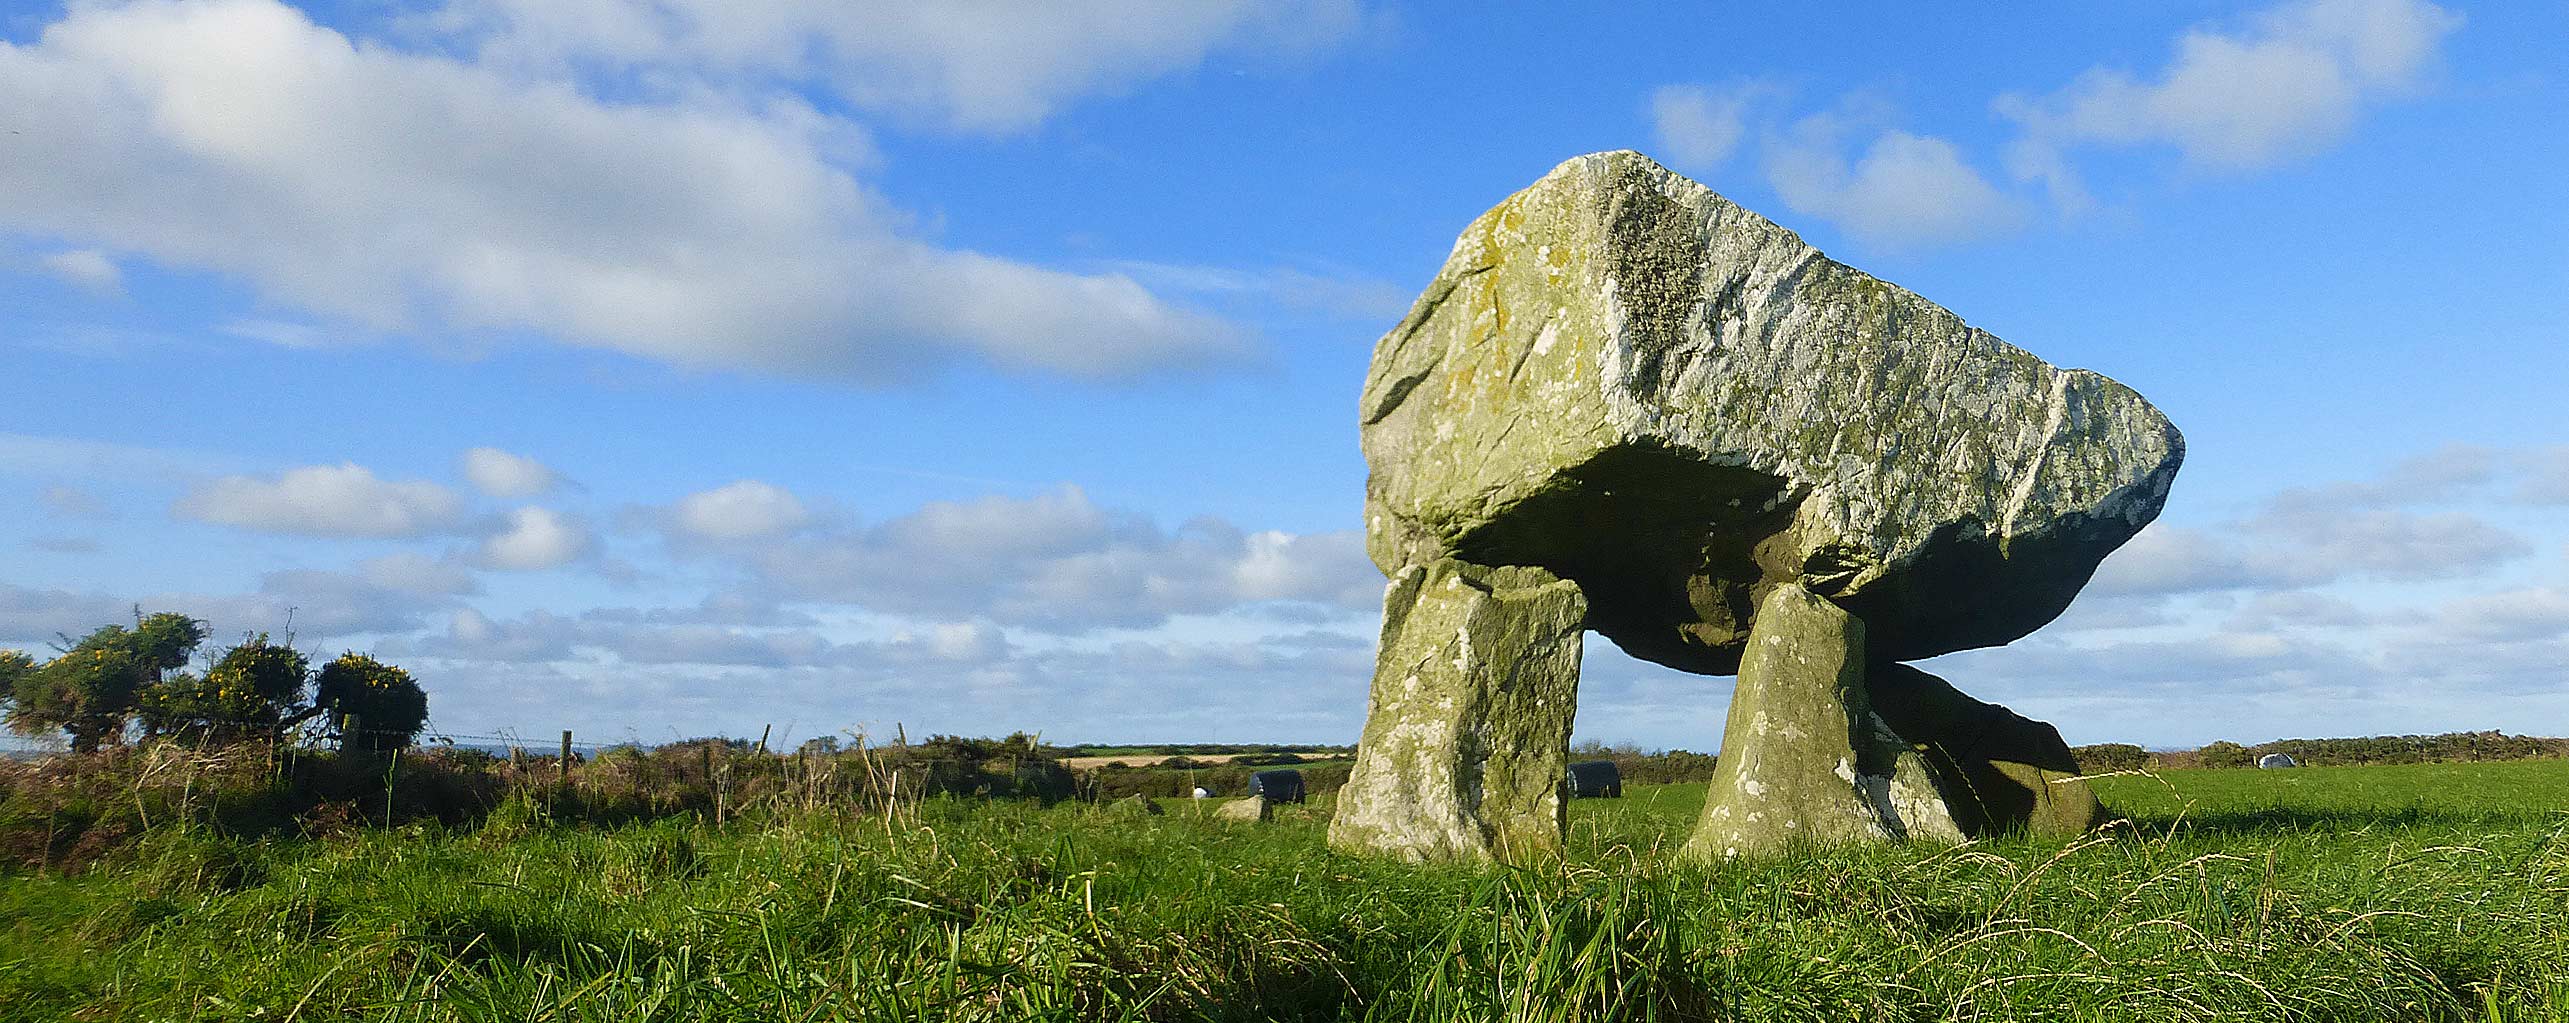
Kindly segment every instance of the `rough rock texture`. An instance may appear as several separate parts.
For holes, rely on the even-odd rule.
[[[1127,817],[1160,816],[1165,814],[1165,810],[1155,800],[1136,794],[1113,801],[1104,807],[1104,812],[1114,816]]]
[[[1370,554],[1388,575],[1447,557],[1483,565],[1535,565],[1577,583],[1590,599],[1590,625],[1636,656],[1703,674],[1734,673],[1758,606],[1775,586],[1797,583],[1853,612],[1869,626],[1871,661],[1900,661],[2014,640],[2058,616],[2104,556],[2156,516],[2182,456],[2182,438],[2137,393],[2091,371],[2055,368],[1908,291],[1826,258],[1795,235],[1633,152],[1576,157],[1474,221],[1405,320],[1379,341],[1361,401]]]
[[[1688,853],[1713,858],[1811,844],[2083,830],[2098,813],[2056,733],[1895,662],[2014,640],[2056,618],[2106,555],[2157,516],[2183,455],[2182,437],[2138,394],[2090,371],[2055,368],[1910,292],[1828,259],[1791,233],[1632,152],[1574,158],[1474,221],[1404,321],[1378,342],[1360,406],[1370,556],[1393,578],[1366,731],[1330,837],[1334,845],[1424,859],[1527,856],[1558,849],[1563,822],[1560,792],[1583,623],[1635,655],[1694,673],[1739,674],[1719,775]]]
[[[1221,820],[1243,822],[1262,822],[1271,820],[1274,814],[1274,808],[1262,794],[1225,801],[1214,810],[1214,817]]]
[[[1563,789],[1587,604],[1576,586],[1536,567],[1482,567],[1449,559],[1400,568],[1386,590],[1384,623],[1365,727],[1350,778],[1340,792],[1329,832],[1331,846],[1424,861],[1496,858],[1517,863],[1558,854],[1567,816]]]
[[[1870,667],[1874,711],[1922,756],[1964,833],[1976,838],[2022,829],[2053,838],[2084,833],[2104,817],[2104,810],[2080,775],[2073,753],[2052,725],[2024,717],[2006,708],[1972,698],[1935,675],[1907,665],[1881,663]]]
[[[1683,853],[1691,858],[1712,859],[1772,853],[1790,846],[1836,846],[1917,837],[1959,838],[1925,766],[1872,712],[1866,691],[1866,624],[1826,600],[1790,583],[1772,589],[1760,606],[1729,712],[1720,760],[1707,794],[1707,807]]]

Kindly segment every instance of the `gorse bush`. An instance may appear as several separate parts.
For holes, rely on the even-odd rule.
[[[382,752],[408,747],[427,722],[427,695],[407,671],[349,651],[325,665],[315,679],[314,706],[339,732],[343,749]]]
[[[302,698],[309,673],[308,658],[289,647],[272,643],[262,632],[223,652],[201,677],[180,673],[141,688],[135,704],[147,734],[174,736],[205,743],[226,743],[278,735],[289,722],[289,714]]]
[[[326,665],[316,678],[305,655],[258,632],[216,655],[201,674],[183,670],[208,635],[203,622],[175,613],[138,614],[133,628],[109,624],[66,646],[61,655],[40,663],[21,651],[0,651],[0,703],[6,703],[5,722],[14,732],[34,736],[64,733],[74,753],[85,754],[122,742],[137,723],[145,736],[171,738],[199,745],[278,741],[307,720],[329,713],[324,733],[337,735],[350,712],[360,716],[365,736],[341,735],[346,747],[381,752],[408,746],[427,720],[427,695],[405,671],[352,652]],[[306,694],[318,681],[319,689],[306,704]]]
[[[137,701],[162,683],[166,674],[184,666],[205,637],[203,623],[172,612],[138,616],[133,629],[110,624],[67,646],[60,655],[39,665],[20,651],[0,655],[0,680],[8,681],[6,722],[12,730],[31,736],[63,731],[75,752],[89,752],[121,738],[135,713]],[[193,680],[181,676],[181,686],[193,687]]]
[[[1696,753],[1681,749],[1647,752],[1630,743],[1610,745],[1591,741],[1574,745],[1570,751],[1571,761],[1608,760],[1616,764],[1620,779],[1629,784],[1665,784],[1709,781],[1715,776],[1718,759],[1715,755]]]
[[[2087,774],[2098,774],[2142,769],[2151,763],[2151,753],[2138,745],[2115,743],[2072,747],[2071,752],[2080,771]]]

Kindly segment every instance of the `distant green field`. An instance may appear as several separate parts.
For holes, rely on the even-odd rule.
[[[2528,760],[2504,762],[2296,768],[2279,770],[2211,769],[2170,772],[2161,776],[2119,776],[2095,781],[2100,796],[2120,812],[2146,818],[2263,816],[2275,823],[2336,821],[2350,823],[2396,813],[2436,816],[2519,815],[2569,811],[2569,760]]]
[[[2082,841],[1873,848],[1695,869],[1668,862],[1701,805],[1702,786],[1634,787],[1626,798],[1575,803],[1568,860],[1539,870],[1421,868],[1330,853],[1322,843],[1326,807],[1291,809],[1272,825],[1228,825],[1188,815],[1120,817],[1082,806],[933,802],[902,818],[811,813],[709,826],[682,820],[602,831],[548,824],[531,804],[509,807],[474,834],[413,827],[334,840],[249,843],[174,828],[86,875],[0,875],[0,1019],[867,1020],[2569,1020],[2569,763],[2551,762],[2175,773],[2101,779],[2102,795],[2133,819]]]

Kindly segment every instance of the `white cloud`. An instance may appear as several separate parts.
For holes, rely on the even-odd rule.
[[[811,615],[782,607],[775,602],[736,592],[718,591],[708,594],[697,606],[685,608],[599,608],[582,613],[584,619],[614,623],[654,625],[669,624],[703,624],[760,627],[809,627],[819,623]]]
[[[456,525],[463,515],[463,501],[448,489],[428,481],[385,481],[355,463],[294,468],[272,477],[225,476],[195,488],[172,507],[178,515],[212,523],[273,532],[342,537],[408,537],[443,531]]]
[[[1831,221],[1864,243],[1891,248],[1909,248],[1968,240],[2012,229],[2023,220],[2018,204],[1997,190],[1945,140],[1894,130],[1882,131],[1850,166],[1844,140],[1851,126],[1836,114],[1820,114],[1802,119],[1783,133],[1770,135],[1763,145],[1763,169],[1769,184],[1789,209]]]
[[[147,447],[76,438],[0,433],[0,473],[31,476],[124,482],[143,480],[166,482],[200,476],[226,460],[186,450]]]
[[[236,596],[168,596],[145,601],[145,607],[164,607],[202,617],[220,630],[216,635],[253,629],[274,632],[281,640],[289,630],[301,641],[325,640],[359,634],[403,633],[424,627],[428,614],[453,602],[449,594],[413,592],[384,586],[360,574],[312,570],[290,570],[263,574],[256,593]]]
[[[1410,289],[1386,280],[1340,271],[1321,272],[1288,267],[1249,269],[1117,259],[1106,264],[1108,269],[1127,275],[1157,291],[1213,300],[1250,300],[1251,304],[1310,311],[1348,320],[1377,321],[1397,319],[1409,309],[1415,297]]]
[[[525,498],[544,493],[560,483],[561,478],[554,469],[534,459],[486,446],[469,449],[460,456],[460,464],[466,480],[485,495],[502,498]]]
[[[2569,505],[2569,444],[2538,449],[2525,455],[2526,476],[2518,495],[2520,499],[2531,503]]]
[[[905,3],[817,3],[799,0],[452,0],[434,23],[480,40],[487,60],[534,67],[587,63],[720,78],[781,77],[829,89],[861,107],[931,120],[961,131],[995,133],[1025,130],[1080,96],[1115,94],[1145,81],[1192,69],[1220,50],[1295,57],[1335,46],[1366,28],[1364,13],[1352,0],[1131,0],[1070,4],[1007,2]]]
[[[573,656],[572,643],[576,630],[572,621],[548,612],[531,612],[516,622],[496,622],[477,610],[465,607],[452,613],[445,636],[406,640],[386,645],[389,652],[492,662],[522,663],[567,660]]]
[[[718,541],[734,541],[778,534],[800,527],[811,519],[810,511],[793,494],[780,487],[757,480],[741,480],[718,488],[688,495],[674,505],[674,522],[679,528],[699,538]]]
[[[2569,592],[2556,588],[2526,588],[2462,598],[2445,605],[2436,615],[2436,628],[2440,638],[2470,644],[2536,641],[2569,638]]]
[[[877,668],[898,664],[989,664],[1010,656],[1013,649],[1002,631],[986,622],[940,623],[900,631],[885,641],[841,642],[808,627],[760,628],[672,620],[665,609],[603,609],[574,618],[537,610],[508,620],[495,620],[469,607],[454,613],[444,634],[410,638],[386,647],[391,651],[453,660],[519,663],[575,661],[594,651],[626,665],[721,665],[784,668],[802,667]]]
[[[2381,623],[2384,618],[2349,601],[2322,593],[2302,590],[2285,590],[2257,594],[2248,600],[2224,626],[2229,630],[2273,630],[2317,627],[2328,628],[2360,627]]]
[[[895,643],[912,642],[935,659],[959,662],[988,662],[998,660],[1008,655],[1010,646],[1002,630],[987,622],[942,623],[926,631],[923,635],[896,637]]]
[[[2243,517],[2209,528],[2153,523],[2102,562],[2087,590],[2108,597],[2159,597],[2228,591],[2265,591],[2268,597],[2352,578],[2408,582],[2479,577],[2535,552],[2527,537],[2471,512],[2438,508],[2480,498],[2501,484],[2524,477],[2529,490],[2540,481],[2539,457],[2469,445],[2450,445],[2394,463],[2376,477],[2280,490]],[[2351,622],[2342,610],[2307,602],[2302,610]]]
[[[40,260],[44,267],[55,275],[84,289],[99,294],[114,294],[123,291],[123,275],[117,264],[105,254],[95,249],[73,249],[46,254]]]
[[[1066,486],[1029,498],[992,497],[960,502],[937,502],[869,528],[817,530],[735,551],[768,587],[800,600],[852,604],[880,612],[950,619],[983,618],[1002,624],[1074,632],[1102,626],[1142,627],[1163,623],[1173,615],[1219,613],[1246,605],[1279,602],[1322,606],[1341,613],[1376,609],[1383,580],[1364,555],[1359,534],[1352,531],[1299,535],[1273,532],[1250,534],[1215,518],[1199,518],[1165,531],[1142,515],[1099,507],[1076,487]]]
[[[1754,90],[1750,88],[1716,91],[1693,85],[1668,85],[1655,90],[1649,103],[1654,135],[1661,151],[1673,165],[1693,171],[1708,170],[1726,161],[1732,154],[1745,133],[1744,115]]]
[[[26,543],[27,548],[48,553],[68,555],[97,553],[103,548],[95,538],[60,536],[44,536],[29,539]]]
[[[39,503],[52,513],[61,517],[93,520],[112,518],[113,514],[106,502],[91,491],[76,487],[61,485],[44,487],[38,494]]]
[[[131,604],[106,595],[55,589],[37,589],[0,582],[0,649],[24,643],[34,648],[25,651],[40,657],[50,656],[38,645],[62,635],[81,636],[102,625],[131,622]]]
[[[908,238],[907,220],[851,175],[866,157],[861,132],[780,90],[674,89],[670,99],[606,102],[569,84],[345,37],[272,0],[75,5],[30,45],[0,44],[0,105],[31,144],[0,149],[0,227],[243,278],[266,300],[363,329],[310,333],[311,338],[437,330],[465,336],[529,334],[681,365],[882,380],[950,359],[1098,377],[1230,357],[1246,346],[1237,327],[1165,303],[1128,277],[1058,272]]]
[[[587,527],[575,518],[553,510],[539,507],[526,507],[510,511],[503,531],[484,540],[476,553],[476,560],[483,565],[504,570],[529,571],[558,567],[582,556],[592,547],[593,539]]]
[[[2364,509],[2315,499],[2309,494],[2287,490],[2244,526],[2259,537],[2287,540],[2298,549],[2292,557],[2321,571],[2398,580],[2453,578],[2476,575],[2533,553],[2533,545],[2521,535],[2465,512],[2424,513],[2399,509]]]
[[[81,636],[105,624],[130,623],[137,605],[145,612],[174,611],[207,621],[211,635],[227,641],[249,631],[266,631],[282,641],[289,632],[302,644],[368,634],[397,634],[424,628],[428,613],[452,605],[451,595],[408,591],[383,585],[360,574],[313,570],[289,570],[262,574],[252,592],[221,594],[189,593],[116,594],[23,588],[0,582],[0,642],[43,642],[61,634]]]
[[[1365,554],[1362,533],[1352,530],[1303,535],[1271,530],[1248,535],[1230,568],[1236,592],[1244,601],[1304,600],[1328,603],[1361,604],[1367,596],[1378,596],[1381,580]]]
[[[311,324],[279,320],[254,318],[233,321],[218,328],[223,334],[285,348],[301,350],[319,350],[350,343],[344,334]]]
[[[2147,79],[2119,69],[2093,69],[2060,91],[2041,97],[2001,96],[1995,107],[2023,127],[2025,134],[2010,150],[2010,166],[2021,178],[2044,181],[2065,207],[2076,208],[2085,195],[2061,151],[2078,145],[2169,145],[2194,166],[2235,171],[2269,167],[2324,150],[2350,134],[2365,105],[2412,90],[2437,60],[2444,38],[2463,24],[2461,16],[2424,0],[2308,0],[2267,9],[2230,31],[2200,26],[2180,36],[2170,63]]]
[[[414,553],[401,553],[366,560],[358,564],[355,575],[372,585],[390,590],[423,595],[462,595],[476,592],[480,588],[470,573],[450,563]]]
[[[2245,548],[2214,532],[2154,522],[2105,559],[2089,584],[2086,592],[2103,596],[2154,596],[2250,588],[2284,588],[2325,581],[2330,573],[2321,566],[2287,557],[2267,548]]]
[[[434,680],[438,720],[457,729],[574,727],[583,735],[609,735],[618,730],[756,733],[771,722],[781,735],[858,728],[888,737],[899,720],[913,737],[939,732],[992,735],[1022,728],[1064,741],[1196,736],[1218,741],[1352,741],[1361,724],[1372,653],[1365,642],[1303,643],[1299,635],[1233,643],[1158,637],[1117,641],[1104,647],[1014,644],[988,622],[922,624],[880,640],[837,641],[809,632],[749,633],[722,629],[665,637],[541,613],[500,621],[460,612],[447,632],[377,648]],[[1259,713],[1243,717],[1237,712],[1237,692],[1260,693]]]

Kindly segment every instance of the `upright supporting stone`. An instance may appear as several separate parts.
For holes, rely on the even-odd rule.
[[[1385,617],[1365,726],[1350,779],[1338,795],[1328,841],[1336,849],[1387,854],[1414,861],[1497,859],[1520,863],[1558,854],[1567,827],[1563,789],[1587,604],[1577,585],[1534,567],[1488,567],[1444,559],[1401,569],[1386,591]]]
[[[1760,604],[1749,636],[1706,809],[1683,853],[1699,861],[1773,853],[1792,845],[1833,846],[1919,837],[1960,838],[1921,763],[1871,712],[1866,690],[1864,622],[1795,583],[1776,587]]]
[[[2053,726],[1968,696],[1938,676],[1904,664],[1886,663],[1870,667],[1872,704],[1883,721],[1922,754],[1958,824],[1972,838],[2023,829],[2047,838],[2080,835],[2106,816],[2101,805],[2083,780],[2072,752]]]

